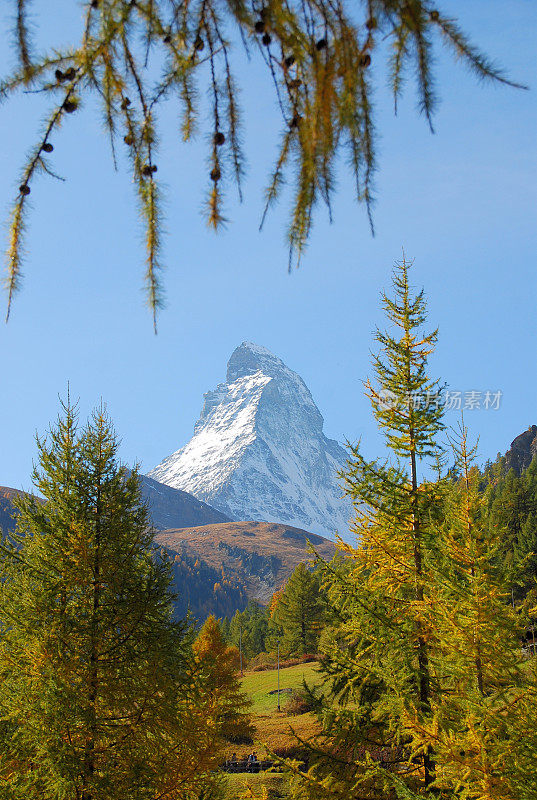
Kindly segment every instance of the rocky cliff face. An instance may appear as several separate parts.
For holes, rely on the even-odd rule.
[[[234,519],[287,523],[323,535],[346,534],[351,511],[350,503],[343,498],[337,474],[346,464],[346,451],[335,441],[327,438],[323,432],[323,419],[302,379],[269,351],[252,343],[245,342],[233,352],[227,366],[226,381],[205,394],[202,412],[189,442],[164,460],[149,473],[150,478],[188,492]]]
[[[514,439],[505,457],[505,465],[507,470],[514,469],[516,473],[520,475],[522,471],[526,469],[537,454],[537,425],[531,425],[528,429]]]

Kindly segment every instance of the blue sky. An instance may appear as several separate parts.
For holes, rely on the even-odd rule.
[[[55,417],[68,381],[84,415],[103,398],[122,438],[122,458],[148,469],[188,440],[202,405],[202,394],[224,378],[226,362],[234,347],[246,339],[267,346],[305,379],[325,419],[326,434],[342,441],[361,438],[365,453],[374,457],[381,447],[361,384],[368,374],[373,330],[382,322],[378,298],[403,247],[414,260],[414,282],[428,294],[431,326],[440,328],[440,339],[431,370],[456,390],[503,391],[501,409],[469,412],[466,418],[484,459],[506,449],[515,435],[537,420],[536,320],[537,100],[537,24],[533,0],[469,0],[465,4],[444,0],[438,6],[457,15],[476,41],[517,80],[530,84],[530,92],[478,84],[462,66],[438,51],[437,71],[441,100],[434,137],[416,111],[416,96],[410,83],[397,119],[382,81],[376,91],[377,119],[381,135],[375,216],[377,237],[371,238],[364,211],[353,202],[351,181],[342,166],[332,226],[320,207],[308,251],[299,270],[288,276],[284,233],[286,201],[271,215],[263,233],[258,232],[263,190],[278,140],[274,99],[263,72],[255,63],[241,68],[248,173],[242,207],[230,190],[226,207],[230,225],[217,237],[207,230],[201,212],[207,170],[204,138],[186,146],[178,141],[176,108],[169,102],[163,112],[159,173],[166,186],[165,282],[167,298],[156,338],[142,292],[143,249],[133,190],[125,161],[114,174],[101,122],[90,102],[55,138],[54,162],[67,184],[40,178],[33,189],[23,290],[17,297],[9,324],[0,326],[3,379],[0,394],[0,484],[29,487],[36,432],[43,432]],[[0,107],[0,209],[5,220],[25,153],[32,141],[45,107],[39,97],[26,95]],[[44,34],[64,43],[77,24],[78,9],[64,16],[71,2],[49,2]],[[4,40],[0,46],[0,68],[5,74],[14,58]],[[457,424],[456,412],[446,421]]]

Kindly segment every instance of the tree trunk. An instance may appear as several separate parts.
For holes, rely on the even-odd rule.
[[[98,642],[98,617],[100,602],[100,568],[101,522],[100,518],[101,510],[101,489],[99,476],[97,486],[95,532],[95,548],[93,570],[93,595],[92,616],[90,632],[89,688],[88,695],[88,700],[90,712],[90,719],[88,735],[85,747],[83,784],[84,788],[81,800],[92,800],[91,784],[95,770],[95,751],[97,728],[97,702],[99,661]]]
[[[415,451],[411,452],[412,505],[413,509],[412,517],[413,539],[413,549],[415,572],[415,600],[423,604],[424,596],[422,578],[422,570],[421,535],[419,514],[417,472]],[[430,714],[431,710],[430,697],[430,676],[427,644],[421,631],[418,636],[418,660],[420,708],[423,713]],[[435,766],[432,748],[429,747],[423,755],[424,779],[426,787],[434,780]],[[415,438],[411,429],[411,441]]]

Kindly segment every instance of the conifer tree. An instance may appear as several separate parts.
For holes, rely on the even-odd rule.
[[[437,484],[424,479],[424,465],[441,457],[437,436],[442,427],[442,407],[439,401],[440,385],[427,375],[427,360],[435,345],[438,332],[422,333],[427,311],[423,291],[413,296],[409,283],[409,263],[404,259],[396,265],[393,278],[394,296],[382,295],[382,303],[391,328],[375,335],[381,351],[374,359],[376,382],[366,381],[366,392],[392,458],[368,462],[357,447],[351,448],[352,458],[344,478],[357,513],[353,528],[360,542],[355,548],[340,541],[340,549],[351,562],[325,564],[321,572],[337,624],[330,637],[331,645],[323,656],[322,667],[331,691],[319,708],[328,735],[326,752],[316,754],[306,780],[298,782],[297,796],[328,797],[365,797],[383,800],[394,792],[427,794],[435,779],[435,754],[431,742],[424,741],[420,730],[431,722],[437,685],[431,649],[436,636],[432,610],[436,591],[427,553],[434,548],[435,526],[440,499]]]
[[[502,470],[503,458],[485,473],[484,490],[485,504],[482,512],[491,531],[502,529],[501,545],[498,552],[498,562],[504,569],[508,566],[510,573],[510,585],[513,603],[521,603],[529,592],[535,592],[537,581],[537,530],[535,526],[537,517],[537,458],[518,476],[513,469],[506,473]]]
[[[142,502],[137,474],[122,467],[117,458],[118,443],[111,425],[101,409],[79,433],[74,409],[67,403],[57,425],[44,440],[38,439],[39,462],[32,477],[44,504],[29,496],[19,499],[16,535],[2,540],[0,616],[0,716],[3,744],[0,754],[0,781],[5,797],[77,800],[139,800],[158,797],[193,798],[209,783],[207,777],[217,728],[209,698],[192,664],[190,634],[184,624],[172,622],[169,566],[155,554],[147,510]]]
[[[257,655],[265,650],[265,641],[267,630],[267,618],[265,610],[256,602],[251,599],[241,615],[244,640],[251,655]],[[238,640],[234,642],[238,645]]]
[[[499,69],[469,41],[454,19],[429,0],[362,0],[357,4],[307,0],[236,1],[222,6],[214,0],[92,0],[84,3],[80,38],[67,47],[37,55],[31,35],[40,18],[35,14],[29,22],[29,0],[11,0],[15,20],[13,40],[18,64],[0,84],[0,98],[5,99],[21,89],[50,97],[50,111],[22,172],[12,214],[8,254],[8,315],[14,293],[19,287],[28,197],[38,173],[55,176],[53,154],[58,128],[80,109],[87,95],[95,93],[100,101],[115,163],[119,158],[118,142],[127,149],[146,232],[146,290],[149,304],[155,315],[163,301],[160,277],[161,211],[157,179],[159,110],[167,97],[178,99],[182,112],[181,136],[187,142],[200,126],[200,95],[208,90],[210,110],[206,204],[208,224],[216,230],[224,223],[222,188],[228,178],[234,181],[241,198],[244,161],[241,145],[241,116],[235,63],[237,47],[256,52],[266,66],[281,116],[281,140],[266,192],[266,212],[277,199],[289,173],[294,181],[294,200],[288,226],[289,253],[300,258],[310,233],[314,208],[320,199],[330,208],[335,186],[334,165],[341,150],[347,155],[355,179],[357,200],[367,206],[370,221],[376,160],[376,135],[372,95],[377,70],[382,74],[386,60],[396,108],[407,72],[415,72],[419,107],[431,126],[437,100],[433,75],[433,48],[438,38],[481,79],[510,83]]]
[[[527,597],[529,593],[535,598],[537,587],[537,513],[531,510],[522,524],[519,536],[514,547],[515,571],[516,587],[518,596]]]
[[[234,646],[242,649],[243,659],[248,660],[252,658],[265,650],[268,621],[265,610],[261,608],[257,602],[250,600],[243,612],[237,611],[233,617],[230,624],[229,639]]]
[[[230,643],[230,621],[228,617],[224,617],[220,622],[220,626],[223,638],[228,643]]]
[[[254,730],[248,714],[251,703],[241,690],[238,676],[239,664],[239,653],[236,647],[227,645],[223,637],[218,621],[212,614],[206,620],[194,644],[194,652],[199,669],[204,677],[205,685],[211,694],[215,716],[218,722],[221,736],[228,741],[251,740]]]
[[[371,800],[414,800],[419,797],[439,797],[445,800],[528,800],[537,796],[533,765],[537,752],[536,715],[537,702],[536,659],[528,660],[522,648],[526,609],[511,607],[508,572],[497,567],[504,529],[488,525],[479,471],[474,468],[464,426],[459,440],[454,440],[455,466],[444,478],[441,469],[442,451],[436,440],[443,423],[438,383],[427,378],[426,365],[437,335],[420,333],[426,312],[423,294],[410,295],[407,263],[403,260],[394,274],[395,299],[383,295],[384,308],[396,332],[376,333],[383,350],[374,360],[378,383],[366,382],[377,421],[395,458],[367,462],[356,446],[345,479],[356,506],[357,546],[338,544],[347,560],[321,564],[324,585],[336,622],[324,633],[321,667],[327,681],[322,693],[311,692],[323,725],[323,738],[311,750],[311,767],[304,777],[292,763],[288,766],[295,772],[294,797],[301,800],[350,797]],[[434,481],[423,477],[425,459],[435,459],[438,476]]]
[[[316,653],[324,615],[324,606],[317,577],[306,567],[304,563],[300,563],[293,572],[278,599],[274,612],[274,621],[281,630],[281,646],[282,652],[288,655],[305,655],[311,653]]]
[[[267,610],[267,627],[266,648],[267,652],[276,654],[279,641],[283,640],[283,628],[279,616],[278,607],[284,591],[284,586],[273,594]]]

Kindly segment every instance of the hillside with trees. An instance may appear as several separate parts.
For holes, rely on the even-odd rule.
[[[273,523],[248,521],[244,522],[232,522],[171,530],[167,530],[157,533],[156,540],[178,564],[178,579],[188,572],[187,564],[198,563],[191,575],[201,588],[203,583],[206,602],[215,604],[210,608],[200,609],[200,613],[228,616],[230,607],[236,599],[241,601],[230,611],[243,608],[249,598],[262,605],[267,605],[275,591],[280,589],[300,563],[308,560],[312,555],[311,547],[324,558],[330,559],[335,551],[335,544],[324,537],[287,525]],[[190,606],[196,617],[198,608],[196,599]],[[213,587],[218,584],[216,594]],[[223,610],[226,603],[229,610]]]
[[[212,614],[219,617],[230,616],[238,609],[243,609],[248,601],[246,586],[232,577],[228,578],[222,570],[218,571],[198,557],[189,555],[185,550],[179,553],[171,553],[171,570],[173,590],[175,595],[174,610],[177,617],[182,618],[188,613],[201,623]],[[168,551],[162,548],[161,552],[164,556],[168,556]]]
[[[215,521],[194,528],[186,527],[155,532],[155,541],[160,546],[162,557],[170,556],[174,603],[174,613],[178,619],[189,613],[201,623],[210,615],[232,617],[236,610],[243,610],[251,599],[262,604],[268,603],[275,590],[281,588],[298,564],[310,557],[309,546],[313,545],[318,553],[330,559],[335,550],[335,544],[320,536],[290,526],[259,522],[244,522],[222,523],[219,519],[222,515],[215,511]],[[187,518],[193,514],[207,516],[213,512],[210,508],[186,493],[160,484],[144,476],[136,476],[140,483],[142,501],[149,507],[148,524],[156,525],[156,520]],[[7,533],[15,528],[17,512],[15,499],[25,493],[3,486],[0,490],[0,529]]]

